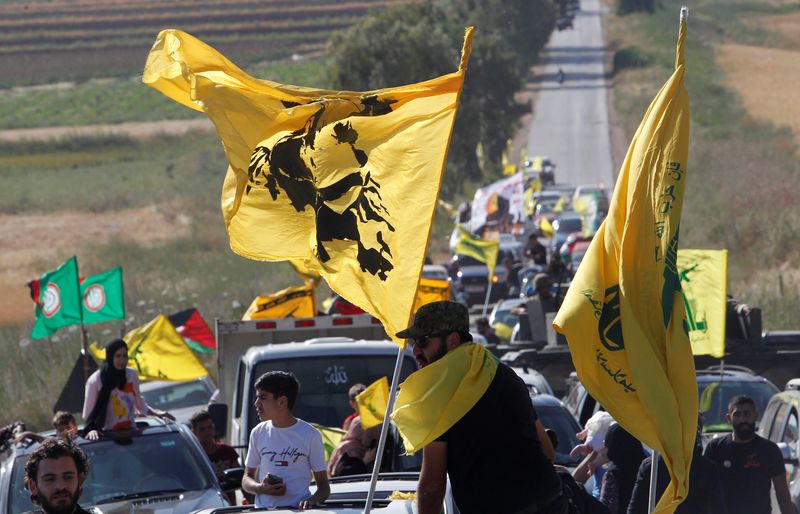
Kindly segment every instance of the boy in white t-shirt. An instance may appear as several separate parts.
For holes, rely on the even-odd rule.
[[[321,434],[312,426],[303,420],[294,417],[292,410],[299,391],[299,383],[293,374],[280,371],[264,373],[255,383],[256,397],[255,405],[261,422],[251,431],[242,487],[245,491],[256,495],[255,506],[261,508],[288,507],[306,509],[325,501],[330,493],[324,451]],[[312,472],[318,489],[312,496],[309,489]]]

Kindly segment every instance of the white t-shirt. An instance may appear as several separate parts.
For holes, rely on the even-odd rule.
[[[249,468],[257,468],[257,479],[260,483],[268,473],[280,476],[286,485],[286,494],[279,496],[260,494],[256,495],[255,504],[257,508],[264,508],[288,506],[297,507],[300,502],[309,498],[311,494],[309,489],[312,473],[326,471],[325,456],[321,434],[313,426],[298,418],[294,425],[284,428],[273,427],[271,420],[260,423],[251,431],[247,456],[245,465]]]
[[[113,430],[130,428],[133,424],[137,412],[141,415],[146,415],[149,409],[140,392],[138,374],[133,368],[126,368],[126,385],[124,389],[114,388],[111,393],[102,430]],[[85,401],[82,414],[84,419],[88,418],[96,403],[102,386],[101,377],[101,371],[97,370],[89,378],[85,386]]]

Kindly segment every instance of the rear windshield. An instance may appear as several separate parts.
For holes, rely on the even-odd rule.
[[[196,448],[192,447],[179,433],[168,433],[136,437],[122,441],[105,440],[97,442],[81,445],[90,462],[90,471],[84,483],[80,501],[82,507],[109,503],[125,495],[160,491],[183,491],[206,490],[215,487],[209,466]],[[24,466],[28,455],[16,458],[12,475],[12,491],[8,507],[9,514],[17,514],[33,512],[29,494],[24,484]]]
[[[296,376],[300,384],[300,393],[293,409],[294,416],[309,422],[331,427],[340,427],[346,417],[352,413],[347,394],[350,387],[357,383],[368,385],[386,375],[390,382],[396,359],[394,355],[353,355],[351,356],[327,356],[270,360],[258,363],[253,370],[253,382],[250,386],[252,391],[256,379],[267,371],[290,371]],[[400,379],[402,381],[418,368],[411,356],[405,356],[402,365]],[[248,432],[259,422],[254,405],[247,406]]]
[[[745,395],[750,397],[754,400],[758,415],[763,415],[770,398],[779,390],[769,382],[754,382],[724,381],[698,382],[699,400],[699,409],[703,417],[704,431],[712,432],[719,431],[730,431],[731,427],[726,418],[728,404],[734,396]]]
[[[204,384],[200,381],[193,381],[189,382],[182,382],[168,383],[161,387],[141,392],[147,404],[162,410],[170,410],[207,404],[210,399],[212,394]]]

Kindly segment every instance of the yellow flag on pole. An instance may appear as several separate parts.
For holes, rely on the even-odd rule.
[[[305,283],[309,283],[315,286],[319,284],[321,277],[318,270],[311,268],[304,260],[294,259],[289,261],[290,263],[297,273],[303,280]]]
[[[289,318],[304,318],[316,316],[314,289],[312,284],[287,288],[270,295],[257,296],[253,301],[243,316],[242,320]]]
[[[147,59],[142,81],[184,105],[207,114],[215,126],[230,164],[223,184],[221,206],[233,251],[251,259],[273,261],[300,259],[311,261],[333,290],[381,320],[390,336],[408,325],[425,254],[459,97],[471,48],[472,28],[467,28],[458,71],[420,83],[366,92],[334,91],[287,85],[253,78],[207,44],[180,30],[170,29],[160,32]]]
[[[418,288],[413,310],[415,312],[421,307],[426,304],[438,301],[445,301],[450,300],[451,285],[449,281],[439,279],[421,278]]]
[[[542,216],[540,219],[540,229],[542,233],[545,237],[552,238],[554,237],[554,229],[550,221],[546,217]]]
[[[694,355],[711,355],[718,358],[723,357],[725,352],[726,323],[727,265],[727,250],[700,250],[680,249],[678,253],[678,269],[683,291],[690,340]]]
[[[499,243],[495,241],[487,241],[476,237],[467,230],[463,226],[459,225],[460,236],[455,249],[455,253],[471,257],[486,264],[489,272],[489,280],[493,279],[499,250]]]
[[[640,440],[661,453],[670,473],[671,481],[654,512],[671,513],[686,496],[698,414],[698,399],[694,365],[677,266],[678,233],[687,173],[690,116],[688,96],[684,83],[685,10],[682,10],[677,48],[676,69],[651,104],[632,141],[620,172],[608,215],[595,236],[580,266],[554,322],[555,328],[566,336],[578,375],[585,387],[623,427]]]
[[[367,429],[382,424],[385,415],[389,397],[389,385],[387,377],[384,376],[372,383],[363,391],[356,396],[362,428]]]
[[[124,340],[128,346],[128,366],[136,370],[141,381],[154,380],[179,381],[189,380],[208,375],[207,371],[196,355],[190,348],[165,315],[159,315],[146,325],[132,330],[125,335]],[[105,350],[93,343],[89,350],[97,359],[105,360]]]

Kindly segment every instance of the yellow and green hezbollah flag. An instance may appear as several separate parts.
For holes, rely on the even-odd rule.
[[[685,11],[682,11],[677,49],[676,69],[651,104],[630,145],[615,188],[608,215],[595,236],[580,266],[554,322],[555,328],[566,336],[578,375],[585,387],[623,427],[640,440],[661,453],[670,473],[671,481],[654,512],[671,513],[686,496],[698,414],[698,401],[694,365],[677,266],[678,232],[687,172],[690,117],[688,95],[684,85]]]
[[[469,411],[485,393],[497,371],[498,361],[484,346],[474,343],[463,343],[440,359],[413,373],[403,383],[398,396],[395,409],[390,415],[403,439],[405,448],[409,454],[413,454],[442,435]]]
[[[421,307],[426,304],[438,301],[445,301],[450,300],[450,294],[451,286],[450,282],[446,280],[426,278],[421,278],[418,286],[416,298],[414,304],[413,311],[415,312]]]
[[[493,279],[495,270],[499,248],[499,243],[495,241],[488,241],[478,238],[462,226],[459,225],[460,236],[455,249],[455,253],[468,256],[476,259],[486,264],[489,272],[489,280]]]
[[[337,427],[327,427],[314,423],[310,424],[319,431],[322,436],[326,463],[329,462],[332,453],[339,444],[345,435],[345,431]]]
[[[271,295],[257,296],[253,301],[243,316],[242,320],[289,318],[304,318],[316,316],[316,311],[313,284],[309,283],[305,285],[286,288]]]
[[[372,383],[363,391],[356,396],[356,400],[358,407],[362,428],[367,429],[382,424],[388,404],[389,394],[389,385],[387,377],[384,376]]]
[[[684,299],[690,341],[695,355],[711,355],[718,358],[723,357],[725,352],[726,320],[726,312],[727,250],[700,250],[680,249],[678,253],[677,263]]]
[[[157,37],[146,62],[142,81],[188,107],[206,113],[214,124],[230,164],[223,185],[221,207],[233,251],[251,259],[273,261],[302,259],[323,276],[333,290],[381,320],[388,334],[394,334],[408,325],[422,266],[458,102],[470,52],[472,29],[466,31],[460,66],[456,72],[420,83],[366,92],[334,91],[286,85],[251,77],[209,45],[178,29],[163,30]]]
[[[127,343],[129,358],[128,365],[137,371],[141,380],[156,380],[179,381],[189,380],[208,375],[207,371],[201,362],[174,327],[165,315],[160,315],[147,324],[130,331],[123,339]],[[105,360],[105,350],[93,343],[89,350],[97,359]]]

